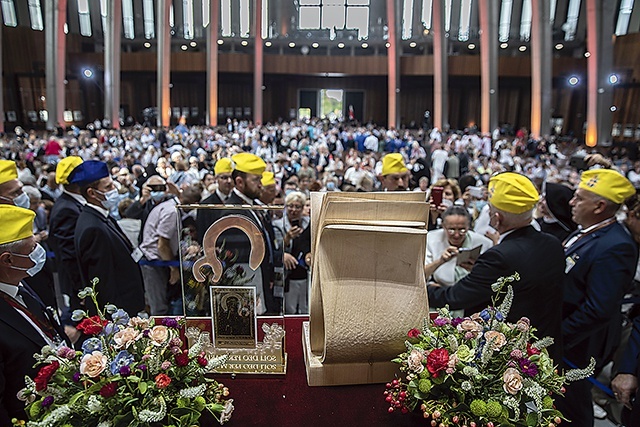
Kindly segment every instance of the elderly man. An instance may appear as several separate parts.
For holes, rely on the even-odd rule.
[[[28,195],[24,193],[22,189],[23,185],[18,179],[18,172],[16,164],[14,161],[6,160],[0,160],[0,204],[8,204],[17,206],[28,209],[30,205],[30,201]]]
[[[114,218],[109,215],[109,211],[118,201],[118,192],[104,162],[94,161],[86,161],[77,167],[71,182],[79,185],[81,193],[87,202],[78,219],[75,230],[75,247],[83,283],[88,284],[96,277],[100,280],[97,290],[98,294],[98,303],[103,306],[110,302],[133,316],[145,309],[142,273],[137,263],[142,255],[139,250],[134,250],[125,234],[120,228]]]
[[[562,332],[568,360],[581,367],[588,363],[590,356],[596,357],[598,369],[611,360],[612,353],[620,341],[621,323],[620,305],[624,294],[629,288],[633,280],[638,258],[638,249],[633,239],[616,220],[616,214],[624,200],[636,193],[630,181],[616,171],[609,169],[592,169],[584,172],[577,190],[570,202],[573,220],[580,227],[565,240],[565,271]],[[594,421],[590,382],[583,380],[568,386],[565,399],[558,405],[564,415],[577,426],[592,426]]]
[[[391,153],[383,157],[382,162],[382,170],[380,180],[383,190],[384,191],[404,191],[408,189],[410,174],[404,162],[404,159],[400,153]]]
[[[35,214],[29,210],[9,205],[0,205],[0,251],[0,426],[11,426],[11,418],[26,419],[24,402],[19,401],[16,396],[17,392],[23,388],[25,374],[34,377],[37,371],[34,367],[33,355],[46,345],[56,347],[64,343],[66,338],[50,309],[46,308],[37,294],[21,282],[26,278],[35,275],[44,265],[46,258],[45,250],[36,242],[33,233],[33,221]]]
[[[499,243],[479,256],[469,274],[450,287],[428,286],[430,304],[434,307],[442,307],[448,304],[451,309],[465,309],[466,315],[480,311],[490,304],[494,293],[490,287],[499,278],[519,273],[520,280],[513,283],[514,297],[508,320],[514,322],[523,317],[529,318],[532,326],[536,328],[540,337],[549,336],[555,339],[555,344],[550,347],[550,354],[558,364],[561,360],[562,354],[561,336],[562,288],[564,263],[561,243],[555,237],[536,231],[531,225],[533,212],[539,199],[539,194],[531,181],[526,177],[516,173],[508,172],[494,176],[489,183],[489,212],[491,226],[498,230],[501,236]]]

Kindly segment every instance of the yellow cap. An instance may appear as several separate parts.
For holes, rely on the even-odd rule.
[[[17,167],[15,162],[10,160],[0,160],[0,184],[3,184],[7,182],[18,178],[18,174]]]
[[[259,157],[253,154],[244,152],[232,156],[232,160],[235,164],[235,169],[241,172],[257,175],[262,175],[262,174],[266,168],[266,163]]]
[[[221,158],[215,163],[214,168],[214,175],[216,175],[228,173],[232,173],[233,169],[233,165],[231,159],[229,158]]]
[[[69,184],[68,179],[77,166],[83,163],[83,159],[77,156],[69,156],[62,159],[58,164],[56,168],[56,183],[61,184]]]
[[[617,171],[610,169],[593,169],[582,172],[579,188],[589,191],[607,199],[617,204],[620,204],[637,192],[631,182]]]
[[[274,172],[266,171],[262,173],[261,183],[263,187],[265,187],[271,185],[275,185],[276,183]]]
[[[3,225],[0,229],[0,244],[5,244],[15,242],[29,237],[33,235],[33,221],[36,213],[28,209],[11,205],[1,204],[0,207],[0,221]]]
[[[489,192],[489,202],[498,209],[509,213],[518,214],[528,211],[534,208],[539,199],[539,194],[531,180],[525,176],[517,173],[509,172],[505,172],[494,176],[490,179],[488,188]]]
[[[403,173],[409,170],[405,166],[403,156],[399,153],[388,154],[382,158],[382,176],[394,173]]]

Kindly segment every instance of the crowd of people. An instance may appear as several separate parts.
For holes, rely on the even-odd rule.
[[[607,155],[587,153],[576,141],[559,138],[529,139],[523,130],[514,136],[467,131],[401,130],[316,120],[259,126],[230,120],[224,126],[157,129],[139,126],[120,130],[74,128],[63,134],[22,133],[0,139],[0,291],[7,306],[0,311],[0,327],[11,326],[25,336],[19,339],[8,333],[0,339],[0,401],[0,424],[20,414],[20,403],[14,397],[25,374],[34,374],[24,355],[40,344],[67,341],[78,344],[85,338],[72,319],[73,309],[96,310],[77,295],[97,277],[98,303],[111,303],[134,315],[144,311],[153,316],[190,313],[189,301],[182,301],[180,252],[197,258],[212,224],[228,214],[244,217],[256,226],[265,248],[264,262],[244,282],[256,287],[257,314],[308,314],[311,239],[310,192],[423,191],[430,207],[425,268],[431,307],[448,306],[468,315],[491,303],[491,285],[497,278],[519,273],[510,318],[526,317],[542,336],[553,336],[552,357],[562,367],[569,363],[584,367],[595,356],[598,371],[616,358],[612,384],[616,399],[636,414],[627,425],[640,425],[640,410],[634,406],[640,351],[640,316],[621,311],[624,297],[637,293],[640,232],[640,164],[631,151],[611,150]],[[575,426],[593,425],[591,383],[584,381],[572,385],[558,405]],[[249,271],[251,250],[241,233],[226,231],[220,237],[239,271]],[[178,208],[199,205],[235,205],[227,210]],[[630,340],[620,345],[623,325],[633,326]],[[24,340],[19,361],[11,348]],[[285,205],[284,212],[266,208],[273,205]]]

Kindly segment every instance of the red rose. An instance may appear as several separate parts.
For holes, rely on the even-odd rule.
[[[107,320],[103,320],[98,316],[91,316],[93,317],[86,318],[79,323],[76,328],[81,331],[88,335],[96,335],[100,333],[108,322]]]
[[[407,334],[409,338],[417,338],[421,333],[419,329],[415,328],[411,329]]]
[[[114,396],[117,392],[118,385],[115,383],[111,382],[106,384],[101,388],[99,392],[102,397],[104,398],[108,398]]]
[[[58,361],[54,361],[50,364],[42,367],[39,371],[34,381],[36,385],[36,391],[41,391],[47,389],[47,384],[53,375],[58,369],[60,365]]]
[[[430,373],[436,378],[438,372],[444,370],[448,367],[449,358],[449,354],[447,350],[443,348],[435,349],[428,354],[427,359],[427,368]]]
[[[176,364],[178,367],[182,367],[186,366],[189,362],[189,358],[187,353],[183,351],[183,353],[176,354],[175,357]]]
[[[530,343],[527,343],[527,355],[530,356],[540,354],[541,352],[540,350],[534,347],[532,347]]]
[[[200,356],[197,358],[197,362],[200,366],[205,367],[208,365],[208,362],[206,358],[202,356]]]
[[[168,387],[172,380],[171,379],[168,375],[161,373],[155,377],[155,384],[157,388],[162,389]]]

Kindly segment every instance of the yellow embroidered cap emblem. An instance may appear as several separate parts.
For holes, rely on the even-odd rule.
[[[530,179],[523,175],[512,172],[505,172],[494,176],[490,179],[488,188],[489,198],[489,202],[496,208],[506,212],[517,214],[523,213],[534,208],[539,200],[539,193]]]
[[[623,203],[626,199],[635,194],[636,190],[629,180],[617,171],[612,169],[593,169],[582,172],[581,179],[578,187],[596,194],[617,204]]]

